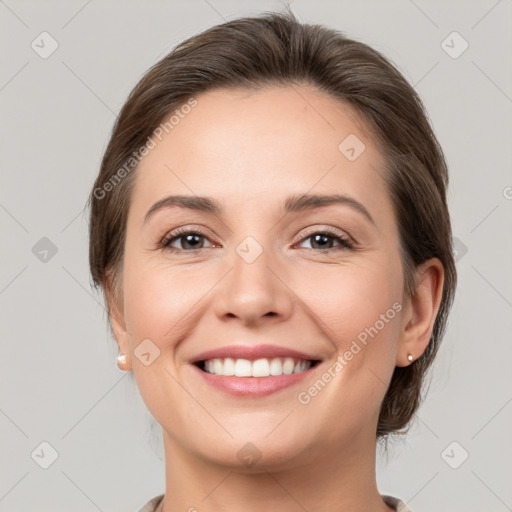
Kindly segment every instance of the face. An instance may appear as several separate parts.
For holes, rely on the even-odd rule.
[[[379,408],[396,364],[402,321],[403,280],[397,226],[383,174],[384,160],[361,120],[350,107],[310,87],[270,87],[257,92],[218,90],[199,95],[196,106],[146,154],[137,171],[129,212],[122,275],[122,314],[115,328],[117,340],[127,354],[142,397],[154,418],[162,425],[167,442],[202,460],[243,468],[248,457],[263,457],[257,467],[285,467],[312,461],[316,454],[350,449],[367,438],[374,443]],[[220,210],[188,208],[168,196],[206,197],[214,201]],[[315,203],[304,196],[341,196],[341,202]]]

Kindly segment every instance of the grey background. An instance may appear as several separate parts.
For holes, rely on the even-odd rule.
[[[116,115],[129,92],[144,72],[179,41],[223,20],[267,10],[283,10],[283,2],[210,0],[172,1],[0,1],[2,45],[0,72],[1,156],[0,223],[3,235],[0,286],[1,325],[0,390],[0,511],[135,511],[152,497],[164,491],[164,468],[160,434],[142,401],[132,377],[116,368],[116,346],[106,327],[101,297],[89,285],[86,197],[92,185]],[[512,510],[511,372],[512,352],[512,194],[511,151],[512,131],[511,0],[453,1],[293,1],[292,8],[302,21],[328,24],[376,48],[392,59],[422,96],[452,172],[449,194],[460,281],[448,331],[434,369],[428,396],[407,438],[392,445],[387,457],[379,454],[377,473],[380,492],[401,497],[414,512],[471,512]],[[43,31],[48,31],[60,46],[45,60],[30,47]],[[447,54],[441,43],[456,30],[470,45],[457,59]],[[59,456],[46,470],[40,467],[52,454],[44,442],[49,443]],[[461,49],[462,39],[447,39],[453,53]],[[48,248],[49,239],[58,252],[41,252]]]

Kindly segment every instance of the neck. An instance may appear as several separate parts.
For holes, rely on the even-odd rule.
[[[265,466],[262,459],[251,469],[217,464],[187,451],[164,432],[164,441],[166,472],[166,491],[160,512],[188,511],[193,512],[239,512],[241,508],[246,512],[264,512],[278,508],[282,512],[295,512],[301,509],[310,512],[365,512],[369,510],[381,512],[394,512],[384,502],[377,489],[375,473],[375,438],[364,433],[336,450],[320,455],[315,449],[309,454],[303,454],[295,461],[278,467],[276,464]]]

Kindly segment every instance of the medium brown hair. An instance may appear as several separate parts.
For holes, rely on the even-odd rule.
[[[406,367],[396,367],[381,407],[376,434],[381,439],[391,433],[403,433],[422,401],[422,385],[439,347],[453,300],[456,286],[456,270],[452,250],[451,225],[446,199],[448,173],[442,150],[430,126],[426,112],[418,95],[392,63],[377,51],[326,26],[301,24],[290,11],[283,13],[264,13],[258,16],[236,19],[213,27],[183,42],[150,69],[131,92],[116,121],[88,202],[90,206],[90,238],[89,261],[94,286],[101,286],[104,293],[119,291],[118,281],[122,268],[127,217],[137,161],[134,156],[168,115],[202,92],[219,88],[255,89],[271,85],[309,84],[352,107],[367,124],[386,161],[385,174],[399,230],[405,297],[410,298],[415,287],[414,271],[418,265],[433,257],[438,257],[444,267],[444,284],[442,298],[428,347],[418,359]]]

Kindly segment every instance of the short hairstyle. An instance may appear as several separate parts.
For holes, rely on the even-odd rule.
[[[448,174],[443,152],[432,130],[423,104],[415,91],[393,64],[380,53],[365,44],[346,37],[342,32],[320,25],[302,24],[289,10],[284,13],[267,12],[222,23],[184,41],[148,70],[129,95],[116,121],[88,202],[90,208],[89,245],[89,263],[94,286],[102,288],[110,316],[107,292],[119,297],[118,279],[122,271],[127,216],[138,160],[134,156],[168,115],[201,93],[219,88],[257,90],[273,85],[308,84],[353,108],[366,123],[386,163],[384,173],[399,231],[401,260],[404,278],[404,297],[410,298],[415,288],[414,271],[418,265],[435,256],[442,262],[445,274],[442,298],[427,348],[419,358],[406,367],[395,367],[389,387],[381,405],[376,434],[377,440],[392,433],[403,434],[422,401],[422,384],[437,352],[446,327],[447,318],[454,298],[457,277],[452,247],[451,223],[446,198]]]

